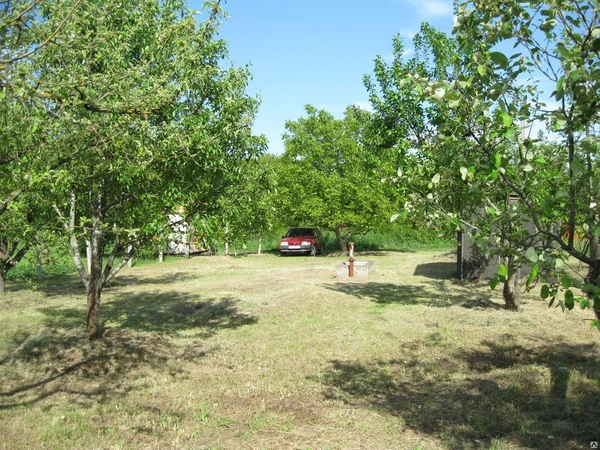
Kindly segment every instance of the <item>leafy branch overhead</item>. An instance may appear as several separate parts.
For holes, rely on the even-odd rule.
[[[402,44],[399,38],[394,41],[394,62],[386,65],[380,57],[375,63],[375,78],[366,78],[366,85],[381,124],[380,138],[404,153],[399,172],[411,192],[401,216],[421,214],[443,218],[455,228],[470,230],[482,251],[505,258],[494,284],[520,278],[519,268],[525,264],[533,267],[527,283],[532,287],[538,279],[547,283],[543,296],[570,310],[577,302],[584,307],[592,307],[600,319],[600,298],[591,286],[600,286],[600,251],[598,245],[600,230],[598,160],[600,155],[597,135],[600,103],[600,14],[595,1],[492,0],[488,2],[463,1],[457,4],[454,37],[447,37],[425,24],[415,40],[416,55],[408,60],[402,57]],[[581,262],[585,268],[583,274],[567,270],[569,258]],[[566,278],[570,280],[568,285],[551,281]]]

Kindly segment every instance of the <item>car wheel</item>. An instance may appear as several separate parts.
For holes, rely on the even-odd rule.
[[[315,246],[313,246],[315,245],[311,246],[310,252],[310,256],[316,256],[317,251]]]

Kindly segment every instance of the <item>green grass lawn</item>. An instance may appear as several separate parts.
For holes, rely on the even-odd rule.
[[[454,280],[454,256],[442,250],[359,253],[358,258],[376,260],[376,272],[367,278],[336,277],[335,264],[343,259],[340,253],[321,257],[280,257],[273,254],[224,257],[169,258],[166,262],[125,268],[103,295],[102,318],[107,330],[103,341],[88,343],[85,334],[85,295],[75,275],[65,275],[26,284],[10,283],[0,303],[0,449],[448,449],[588,449],[592,440],[600,440],[600,335],[589,328],[590,311],[561,312],[547,307],[535,292],[526,297],[521,313],[505,312],[500,294],[482,283],[459,283]]]

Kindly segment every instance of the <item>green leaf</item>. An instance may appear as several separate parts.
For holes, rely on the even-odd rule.
[[[541,24],[540,29],[546,32],[548,32],[552,30],[556,25],[558,23],[557,20],[553,19],[548,19]]]
[[[465,167],[461,167],[460,169],[461,177],[463,181],[467,179],[468,173],[468,169]]]
[[[596,286],[590,283],[585,283],[581,289],[584,293],[592,295],[596,295],[597,292],[599,288]]]
[[[543,201],[542,206],[542,210],[545,215],[550,216],[553,212],[553,206],[551,200],[547,199]]]
[[[512,125],[513,123],[513,119],[508,112],[504,111],[503,110],[500,114],[500,116],[505,126],[508,127]]]
[[[496,64],[503,68],[504,68],[508,67],[509,61],[509,59],[503,53],[499,52],[495,51],[497,52],[491,52],[490,55],[491,60]]]
[[[498,168],[501,166],[502,159],[502,156],[498,153],[494,155],[494,165],[497,169]]]
[[[498,279],[497,277],[493,277],[490,281],[490,287],[493,291],[495,289],[498,283]]]
[[[590,306],[590,302],[589,299],[584,299],[586,298],[582,299],[581,299],[579,303],[581,309],[585,309],[589,307]]]
[[[544,300],[548,298],[550,294],[550,289],[548,285],[543,285],[541,289],[540,295],[543,300],[544,298]]]
[[[564,296],[564,302],[567,309],[572,310],[574,306],[574,295],[572,291],[570,290],[566,290]]]
[[[527,282],[527,283],[528,288],[536,279],[539,273],[539,270],[540,268],[538,264],[535,264],[531,269]]]
[[[441,176],[439,173],[437,173],[432,177],[431,182],[433,184],[438,184],[440,182]]]
[[[500,264],[498,267],[498,274],[505,277],[508,276],[508,269],[504,264]]]
[[[479,65],[477,68],[477,70],[480,76],[485,76],[487,72],[487,68],[483,65]]]
[[[568,289],[572,286],[572,282],[570,278],[568,277],[562,277],[561,280],[561,286],[562,284],[563,288]]]
[[[537,252],[534,247],[529,247],[526,252],[526,255],[525,255],[528,260],[533,263],[537,263],[539,259]]]

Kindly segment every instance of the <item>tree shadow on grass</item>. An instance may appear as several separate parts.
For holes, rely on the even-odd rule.
[[[12,282],[7,286],[7,292],[14,292],[30,290],[34,290],[42,292],[50,297],[62,295],[85,295],[85,289],[79,278],[76,274],[64,274],[60,275],[52,275],[46,276],[40,280],[35,280]]]
[[[164,273],[158,276],[154,275],[151,277],[141,277],[137,275],[127,274],[119,274],[108,283],[105,289],[109,291],[112,289],[128,286],[166,285],[170,284],[174,284],[191,280],[194,280],[198,278],[198,274],[193,272],[184,271],[178,272]]]
[[[118,329],[159,333],[175,337],[182,332],[192,332],[196,337],[207,338],[222,329],[229,329],[256,323],[256,318],[238,309],[238,300],[231,297],[215,298],[206,298],[188,293],[172,292],[146,292],[144,293],[121,293],[113,295],[103,302],[101,309],[101,321],[112,329]],[[83,330],[85,323],[85,304],[80,308],[48,307],[37,308],[45,317],[45,323],[48,327],[66,330]]]
[[[196,343],[193,351],[177,344],[169,338],[155,333],[145,333],[128,330],[109,330],[102,340],[90,342],[81,330],[65,330],[46,328],[39,332],[20,336],[22,342],[8,354],[0,358],[0,410],[26,406],[45,400],[60,394],[66,394],[69,402],[85,407],[91,407],[96,402],[126,394],[137,387],[136,380],[143,373],[159,371],[168,375],[173,371],[173,361],[194,361],[206,355],[210,350],[202,350],[202,346]],[[66,400],[59,396],[57,404]]]
[[[45,323],[40,330],[20,331],[13,336],[8,352],[0,355],[0,409],[8,409],[32,404],[61,393],[85,407],[103,399],[118,396],[140,387],[136,380],[141,374],[158,372],[180,377],[182,363],[196,361],[215,349],[206,349],[205,338],[216,333],[221,329],[229,329],[256,323],[258,319],[239,311],[237,301],[232,298],[201,298],[192,294],[152,292],[141,294],[120,294],[111,296],[102,306],[101,312],[104,322],[111,324],[100,341],[89,342],[85,333],[85,309],[81,308],[45,307],[37,309],[45,315]],[[186,341],[176,341],[171,338],[181,332],[186,332]]]
[[[489,287],[482,285],[470,285],[465,287],[458,285],[454,286],[451,294],[443,281],[422,283],[417,285],[403,285],[392,283],[368,282],[341,282],[323,285],[325,288],[371,301],[381,305],[397,304],[402,305],[424,305],[436,307],[442,307],[461,306],[467,308],[485,308],[502,309],[502,305],[493,301]]]
[[[480,349],[459,351],[449,358],[427,359],[427,355],[408,350],[411,354],[399,359],[366,363],[350,361],[331,361],[331,367],[318,379],[325,387],[324,394],[325,398],[340,400],[354,407],[374,408],[402,419],[408,428],[440,438],[449,449],[474,449],[494,447],[501,443],[520,448],[541,448],[566,449],[589,448],[590,441],[599,440],[598,419],[600,412],[599,362],[597,345],[544,344],[530,347],[509,343],[496,343],[483,341]]]
[[[434,262],[430,263],[419,264],[416,266],[413,276],[421,276],[434,279],[441,280],[448,280],[456,277],[457,272],[456,263],[454,262]]]
[[[23,290],[27,290],[33,288],[45,294],[49,297],[69,295],[85,295],[85,289],[77,274],[71,274],[67,275],[57,275],[45,277],[42,280],[29,283],[22,283],[13,285],[9,288],[14,291]],[[119,274],[106,285],[103,292],[109,292],[114,289],[130,286],[162,285],[196,279],[198,275],[188,272],[176,272],[172,273],[165,273],[158,276],[154,276],[146,278],[135,275]]]
[[[197,331],[198,337],[207,338],[221,329],[230,329],[257,323],[257,318],[239,310],[239,301],[233,297],[213,298],[204,298],[195,294],[172,292],[147,292],[136,294],[118,294],[112,297],[110,301],[103,305],[103,317],[116,328],[142,331],[157,332],[174,336],[183,331]]]

